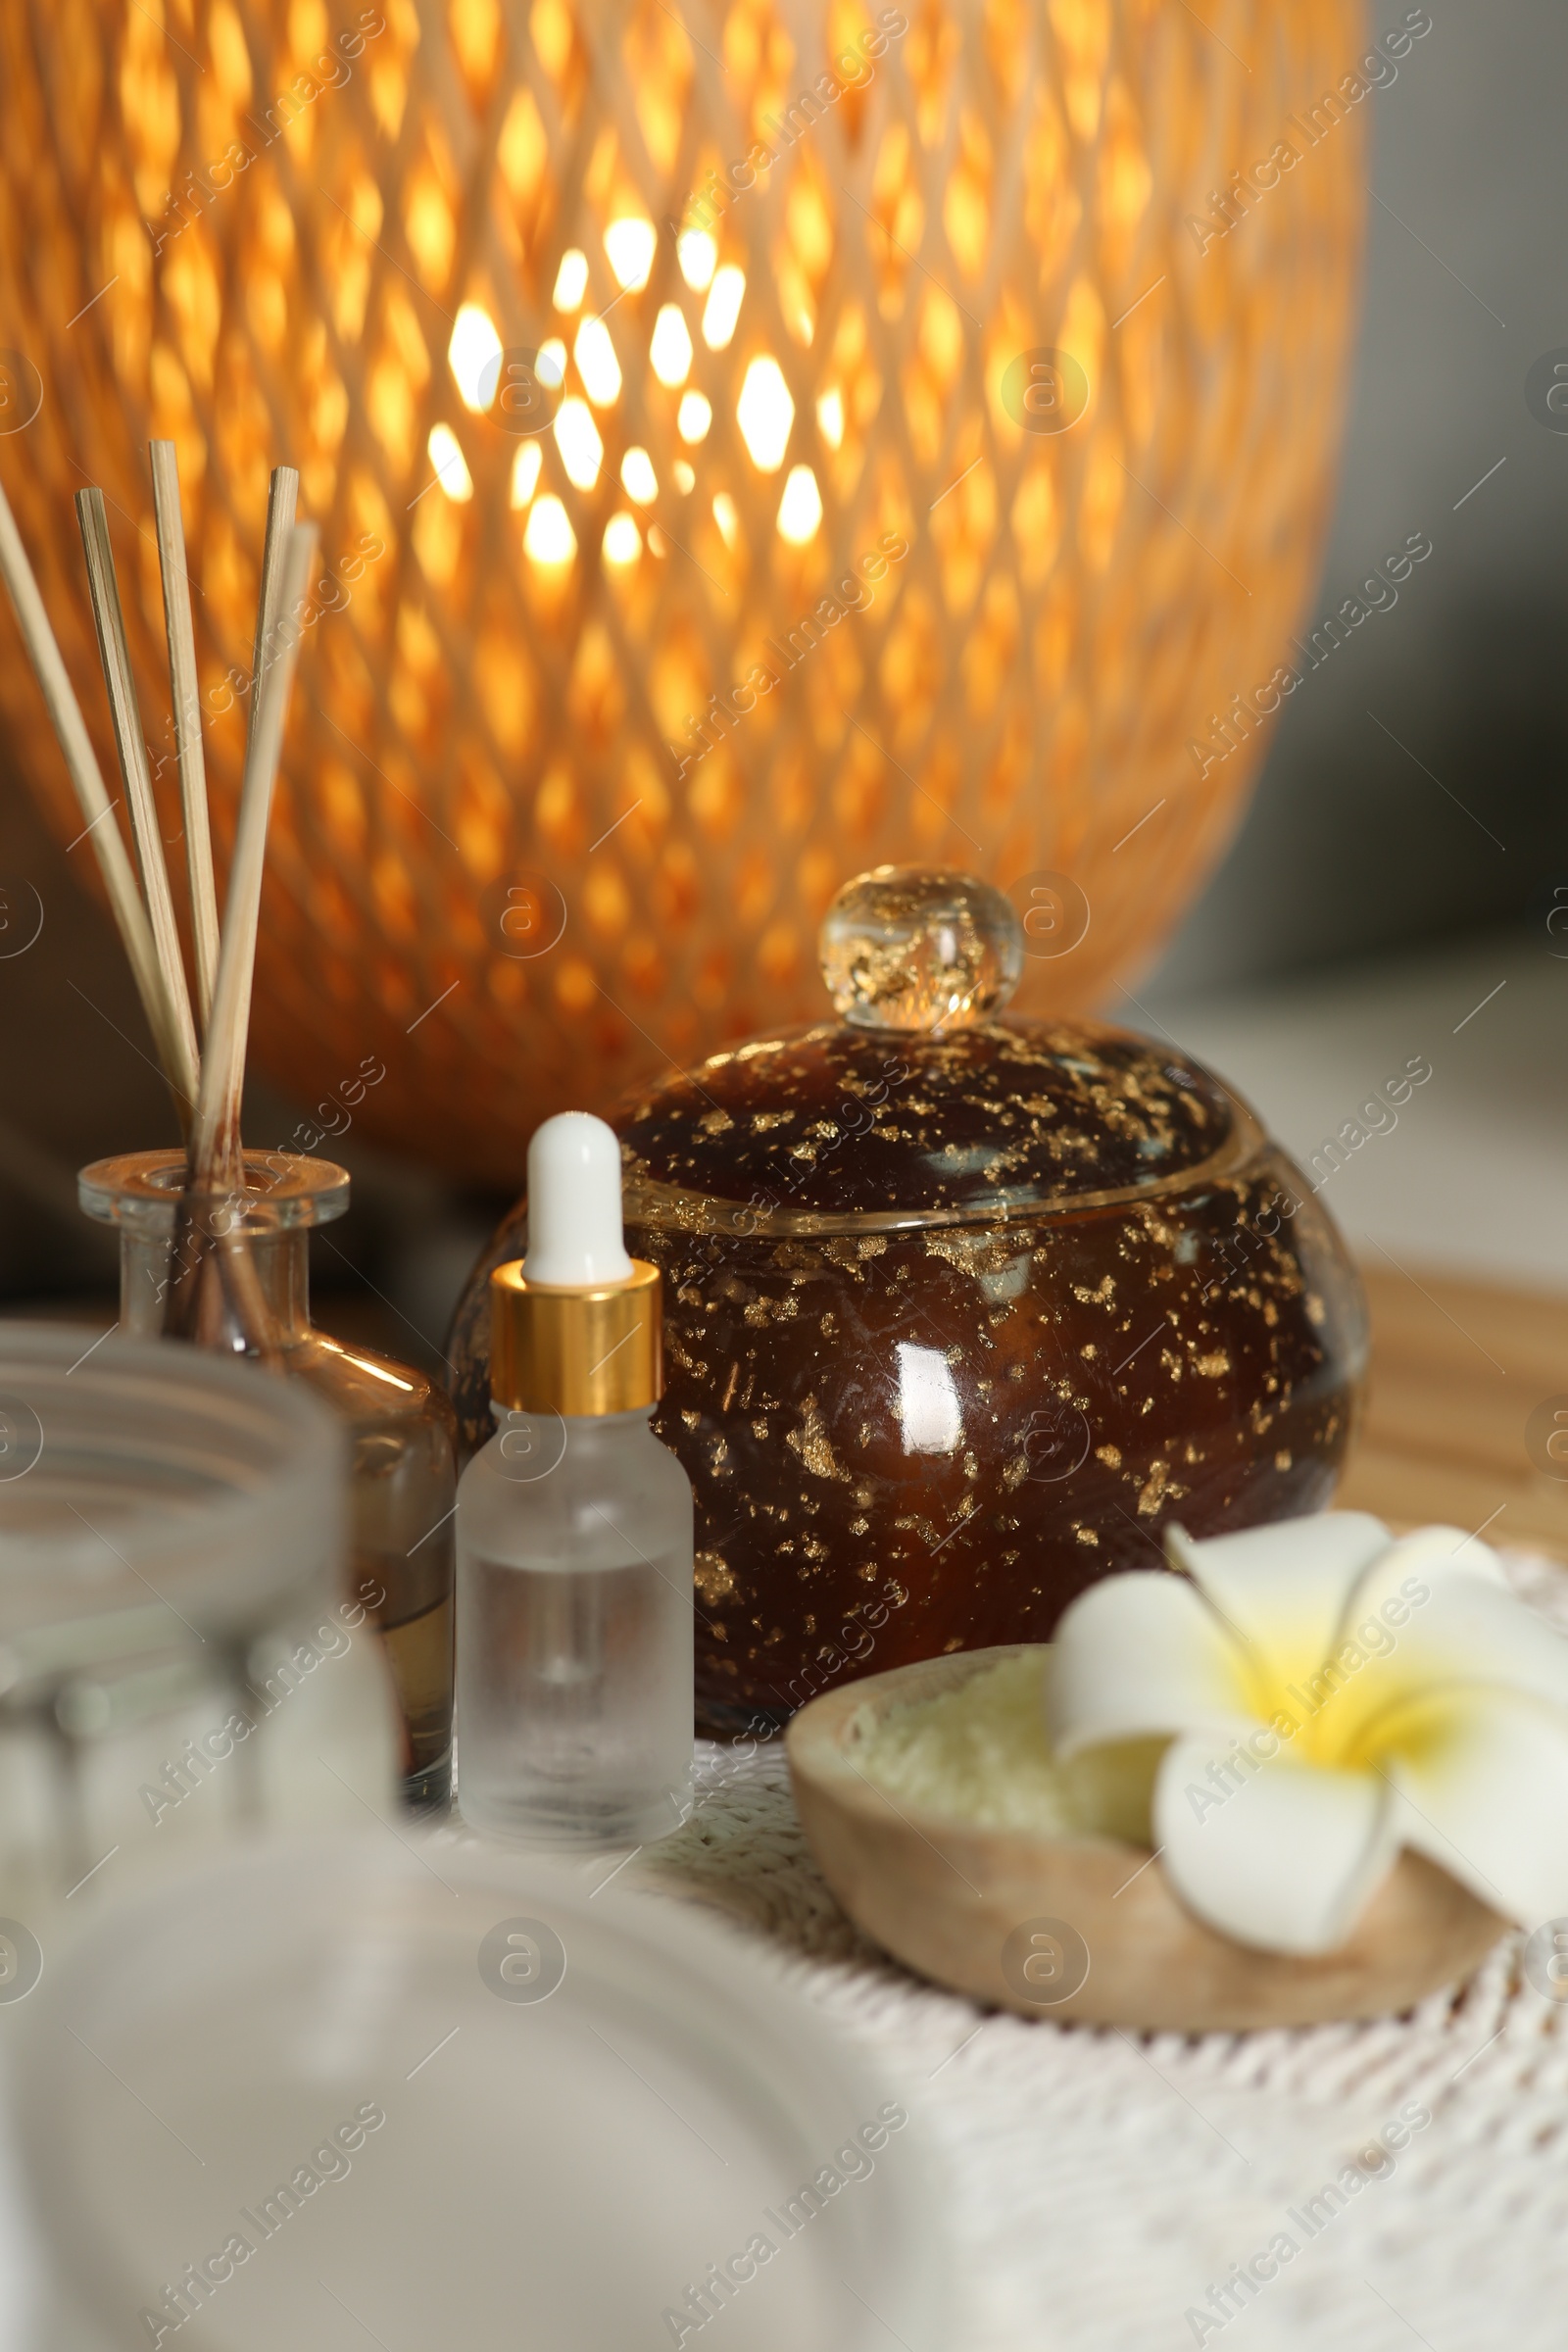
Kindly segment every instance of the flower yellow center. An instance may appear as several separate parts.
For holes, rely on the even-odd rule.
[[[1418,1736],[1410,1711],[1413,1702],[1432,1689],[1430,1661],[1419,1674],[1402,1665],[1394,1637],[1367,1642],[1350,1634],[1325,1656],[1306,1630],[1282,1629],[1270,1638],[1267,1653],[1250,1644],[1240,1664],[1241,1703],[1279,1735],[1282,1752],[1297,1762],[1333,1770],[1376,1769],[1388,1752]]]

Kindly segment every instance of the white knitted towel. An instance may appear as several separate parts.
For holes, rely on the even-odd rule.
[[[1568,2014],[1522,1981],[1519,1936],[1502,1943],[1472,1978],[1396,2020],[1243,2035],[1143,2035],[1011,2018],[931,1986],[886,1958],[852,1927],[815,1870],[799,1824],[780,1748],[762,1748],[746,1764],[706,1745],[699,1761],[706,1792],[685,1832],[627,1866],[626,1879],[651,1891],[718,1908],[782,1952],[797,1987],[881,2063],[946,2170],[959,2318],[952,2352],[1157,2352],[1200,2343],[1261,2352],[1562,2352],[1568,2341]],[[1568,1573],[1537,1557],[1504,1555],[1515,1588],[1568,1632]],[[1405,2106],[1430,2115],[1396,2157],[1354,2158]],[[1209,2295],[1282,2234],[1296,2244],[1265,2283]],[[1348,2166],[1364,2184],[1320,2200]]]

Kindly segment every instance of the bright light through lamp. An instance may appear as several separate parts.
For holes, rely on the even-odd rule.
[[[1260,0],[1215,35],[1168,0],[879,6],[706,0],[701,19],[654,0],[447,0],[366,12],[341,35],[295,0],[236,0],[161,29],[156,9],[40,12],[8,53],[8,99],[32,131],[0,149],[0,367],[48,393],[0,465],[108,768],[113,767],[70,506],[86,464],[111,498],[133,655],[170,835],[179,823],[143,448],[152,434],[179,445],[219,856],[232,835],[268,466],[295,463],[329,584],[309,636],[276,810],[252,1032],[270,1070],[309,1102],[374,1053],[389,1074],[357,1110],[362,1129],[473,1174],[514,1181],[531,1126],[562,1105],[600,1106],[662,1055],[685,1063],[734,1033],[817,1014],[814,923],[844,876],[883,858],[1067,875],[1093,915],[1073,953],[1030,961],[1021,1004],[1089,1005],[1156,946],[1228,839],[1263,739],[1257,703],[1319,561],[1362,223],[1364,107],[1337,100],[1363,44],[1353,0]],[[63,838],[78,829],[29,675],[0,659],[0,704]],[[499,922],[520,878],[562,916],[548,951],[523,957]],[[760,661],[777,682],[732,724],[711,715]]]

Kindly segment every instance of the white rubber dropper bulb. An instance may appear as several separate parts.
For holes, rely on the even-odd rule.
[[[597,1288],[629,1281],[634,1269],[623,1244],[620,1149],[612,1130],[600,1118],[583,1112],[564,1112],[543,1122],[535,1131],[528,1150],[528,1248],[522,1270],[527,1283],[560,1288]]]

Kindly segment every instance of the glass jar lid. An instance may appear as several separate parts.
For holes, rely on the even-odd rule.
[[[1255,1119],[1216,1078],[1174,1049],[1105,1025],[1070,1020],[999,1020],[1022,970],[1023,931],[1007,898],[981,879],[941,869],[881,867],[847,884],[820,929],[821,968],[841,1021],[758,1039],[722,1052],[653,1089],[617,1122],[627,1162],[628,1214],[654,1221],[786,1231],[971,1220],[1134,1200],[1240,1163],[1263,1140]]]
[[[108,1337],[94,1343],[75,1328],[17,1322],[0,1330],[0,1695],[27,1669],[82,1654],[81,1638],[60,1629],[102,1620],[110,1642],[127,1647],[127,1627],[145,1618],[151,1642],[166,1642],[182,1628],[200,1642],[268,1620],[298,1591],[314,1592],[337,1566],[342,1541],[344,1439],[333,1415],[298,1385],[190,1348]]]

